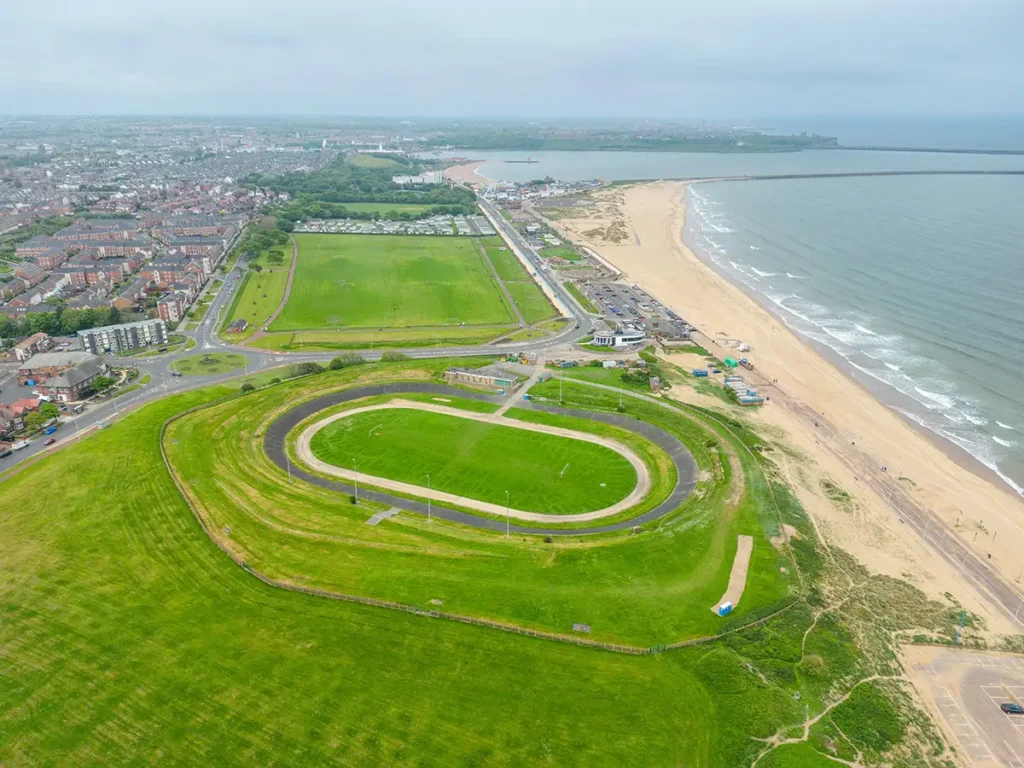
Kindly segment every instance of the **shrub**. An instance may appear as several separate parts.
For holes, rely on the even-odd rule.
[[[332,370],[338,370],[367,363],[363,357],[355,353],[346,353],[333,358],[328,366]]]
[[[250,382],[246,382],[241,385],[240,391],[244,393],[255,391],[256,387]]]
[[[289,378],[311,375],[322,373],[326,368],[314,362],[305,362],[290,366],[289,371]]]
[[[399,362],[408,360],[411,358],[404,353],[392,351],[385,351],[381,357],[381,362]]]

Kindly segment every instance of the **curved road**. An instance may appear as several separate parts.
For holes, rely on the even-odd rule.
[[[449,521],[487,530],[515,532],[521,534],[576,535],[603,533],[627,529],[662,517],[678,508],[692,494],[698,475],[698,466],[687,448],[673,435],[649,423],[617,414],[578,411],[522,401],[521,407],[548,413],[564,414],[621,427],[640,434],[667,452],[677,469],[677,483],[669,497],[653,509],[634,518],[594,527],[571,529],[560,529],[515,525],[499,520],[477,516],[431,503],[430,514]],[[280,469],[317,486],[348,495],[355,494],[354,486],[310,474],[290,463],[284,449],[286,437],[300,422],[321,411],[340,404],[377,395],[412,393],[434,394],[497,403],[504,402],[500,397],[457,389],[442,385],[409,382],[362,387],[331,393],[300,404],[275,420],[265,432],[264,448],[268,456]],[[377,491],[359,488],[360,497],[427,516],[428,507],[426,503]]]

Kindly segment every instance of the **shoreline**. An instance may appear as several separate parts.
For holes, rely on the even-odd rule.
[[[834,366],[910,428],[927,439],[950,459],[963,468],[1004,491],[1016,500],[1022,496],[1007,478],[951,439],[916,421],[906,411],[914,412],[918,403],[895,388],[859,369],[839,353],[827,345],[812,338],[788,323],[784,314],[761,294],[739,281],[735,280],[713,261],[704,249],[696,245],[688,235],[689,231],[685,226],[679,235],[683,243],[710,270],[714,272],[748,297],[828,362]],[[684,197],[683,208],[689,213],[689,208]],[[690,182],[687,186],[687,194],[691,183],[713,183],[715,182]]]
[[[781,472],[827,541],[839,545],[872,570],[909,580],[936,597],[949,592],[985,619],[992,631],[1021,631],[1006,600],[995,600],[991,586],[957,561],[951,565],[952,542],[990,567],[1013,595],[1021,594],[1020,551],[1024,550],[1024,503],[1006,483],[976,470],[983,465],[964,451],[962,456],[887,403],[833,353],[792,329],[741,287],[712,268],[684,242],[686,184],[665,181],[608,189],[590,216],[553,222],[573,241],[588,246],[625,273],[622,279],[640,285],[698,328],[717,356],[737,354],[730,340],[743,339],[752,349],[747,353],[757,370],[741,373],[771,400],[759,411],[747,411],[745,417],[769,439],[783,436],[789,449],[775,454]],[[636,237],[622,243],[596,241],[593,233],[612,219],[623,219]],[[830,482],[849,494],[845,503],[838,503],[823,489]],[[700,397],[684,386],[673,397]],[[921,510],[927,523],[911,512]]]
[[[470,161],[449,167],[443,171],[444,178],[451,181],[474,185],[493,182],[494,181],[480,172],[479,168],[485,164],[493,161]]]

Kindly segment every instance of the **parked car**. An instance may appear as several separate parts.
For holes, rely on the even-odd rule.
[[[13,454],[13,452],[9,447],[4,449],[0,449],[0,458],[4,458]]]
[[[1016,703],[1003,703],[1001,706],[1001,710],[1008,715],[1024,715],[1024,707]]]
[[[173,371],[172,370],[171,375],[175,377],[180,377],[184,374],[178,371]]]
[[[56,432],[57,428],[56,426],[50,426],[44,430],[44,435],[51,435]]]
[[[44,446],[48,446],[52,445],[56,442],[56,438],[51,437],[44,441],[43,444]]]
[[[18,451],[28,447],[31,444],[27,441],[23,440],[16,443],[14,443],[12,447],[14,451]]]

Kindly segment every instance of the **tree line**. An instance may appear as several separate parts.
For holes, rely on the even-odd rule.
[[[0,315],[0,337],[5,339],[26,337],[42,331],[52,336],[66,336],[73,335],[78,331],[102,326],[119,324],[123,321],[121,312],[115,307],[94,309],[69,309],[57,306],[52,312],[26,314],[18,319]]]

